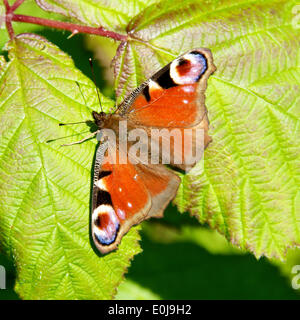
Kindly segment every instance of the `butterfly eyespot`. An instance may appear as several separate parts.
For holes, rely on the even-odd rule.
[[[115,240],[117,236],[118,231],[119,231],[120,226],[119,223],[116,229],[109,228],[112,230],[108,230],[104,231],[99,229],[95,229],[94,234],[96,240],[102,245],[108,245],[112,244]]]
[[[93,220],[94,226],[93,231],[95,237],[101,245],[107,245],[112,243],[115,241],[120,225],[119,220],[112,206],[108,205],[101,205],[97,208],[96,208],[93,214]]]
[[[170,70],[170,76],[175,83],[179,85],[186,84],[192,84],[198,81],[203,73],[207,70],[207,62],[205,57],[200,53],[196,51],[193,51],[175,60],[171,63]]]
[[[183,76],[189,73],[191,68],[191,61],[187,59],[180,58],[177,62],[176,70],[179,75],[182,76]]]

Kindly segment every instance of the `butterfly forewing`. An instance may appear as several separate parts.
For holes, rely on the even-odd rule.
[[[168,163],[179,168],[187,171],[193,167],[199,160],[205,148],[211,140],[208,134],[208,128],[209,124],[205,102],[205,93],[208,78],[216,69],[213,63],[211,51],[204,48],[198,48],[185,53],[167,65],[138,87],[133,94],[129,95],[119,107],[118,112],[135,124],[139,127],[143,127],[150,131],[148,128],[163,128],[169,130],[161,130],[159,136],[152,135],[151,140],[160,154],[160,163]],[[170,144],[170,156],[165,157],[163,152],[164,146],[164,141],[170,141],[170,135],[177,138],[178,141]],[[197,131],[201,133],[201,142]],[[198,156],[191,157],[194,153]]]
[[[174,127],[182,128],[191,127],[201,122],[206,115],[207,111],[204,102],[205,98],[204,93],[207,83],[208,78],[215,70],[210,50],[206,49],[194,49],[177,58],[155,74],[148,80],[139,86],[133,93],[129,95],[119,107],[118,112],[138,125],[153,127],[161,127],[165,128]]]

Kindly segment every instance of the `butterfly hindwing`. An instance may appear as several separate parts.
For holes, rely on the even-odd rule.
[[[178,176],[164,166],[162,165],[146,165],[140,164],[136,166],[141,178],[151,197],[151,208],[147,214],[147,218],[154,217],[162,217],[165,209],[169,203],[176,195],[181,180]]]
[[[162,216],[163,211],[169,202],[175,197],[180,181],[179,177],[161,165],[155,166],[147,166],[142,164],[134,165],[129,161],[125,164],[115,164],[107,162],[103,162],[107,146],[105,143],[99,146],[96,156],[93,184],[93,202],[92,209],[91,230],[93,239],[96,246],[102,253],[106,253],[116,248],[124,234],[126,234],[131,227],[152,216]],[[121,152],[118,148],[117,152]]]

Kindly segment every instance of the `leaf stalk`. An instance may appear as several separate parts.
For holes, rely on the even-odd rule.
[[[107,30],[102,27],[95,27],[87,26],[60,21],[53,20],[37,17],[30,16],[26,15],[16,14],[13,12],[26,0],[16,0],[12,6],[9,5],[8,0],[4,0],[4,4],[6,9],[6,14],[5,18],[7,31],[8,31],[10,39],[13,40],[15,35],[12,25],[12,21],[19,22],[34,24],[45,26],[53,28],[67,30],[71,32],[71,36],[80,33],[91,34],[110,38],[117,41],[126,42],[127,40],[127,35],[120,34],[112,31]]]

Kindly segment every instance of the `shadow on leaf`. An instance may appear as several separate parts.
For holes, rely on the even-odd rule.
[[[280,273],[278,269],[270,264],[265,258],[258,261],[251,255],[217,255],[209,254],[207,251],[195,244],[188,243],[159,244],[150,241],[144,234],[142,244],[143,253],[137,256],[133,262],[127,277],[152,291],[163,299],[299,299],[299,295],[289,285],[287,281]]]

